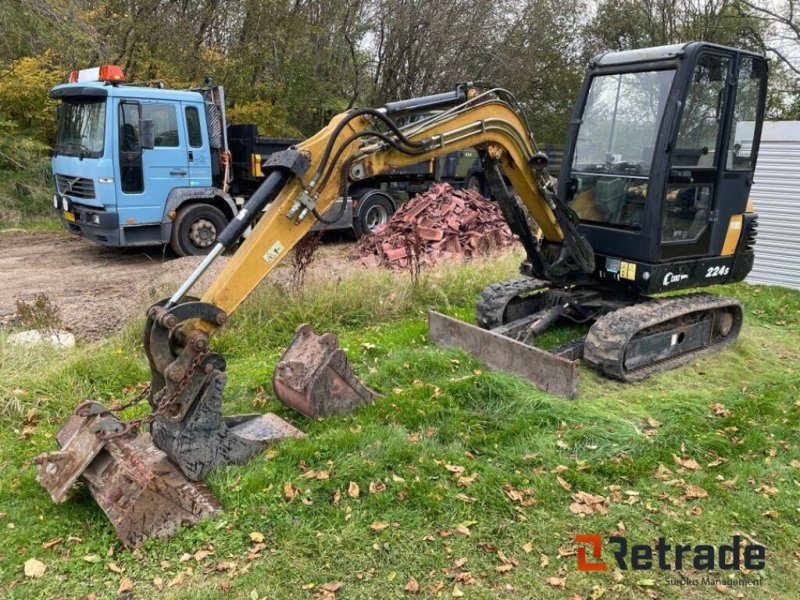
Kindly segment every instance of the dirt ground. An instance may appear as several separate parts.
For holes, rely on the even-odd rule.
[[[170,251],[159,248],[135,249],[120,249],[110,248],[61,232],[32,233],[16,231],[0,231],[0,327],[16,324],[16,301],[30,302],[38,293],[44,293],[60,309],[63,326],[81,339],[89,341],[100,339],[119,329],[136,314],[142,314],[152,302],[173,292],[193,270],[200,261],[198,257],[176,258]],[[351,242],[346,235],[326,237],[308,271],[308,277],[364,268],[345,257]],[[290,284],[292,276],[291,260],[287,259],[268,279],[282,285]],[[200,294],[228,260],[222,256],[214,264],[211,271],[191,293]]]

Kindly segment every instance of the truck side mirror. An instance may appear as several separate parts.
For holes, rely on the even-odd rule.
[[[153,149],[155,145],[154,124],[153,120],[149,119],[144,119],[140,121],[140,131],[141,147],[144,149]]]

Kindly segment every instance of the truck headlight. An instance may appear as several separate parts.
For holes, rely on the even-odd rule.
[[[90,222],[93,224],[99,225],[100,223],[100,218],[98,214],[92,214],[90,218]]]
[[[58,209],[59,205],[59,199],[57,195],[55,193],[53,196],[53,204],[55,209]]]
[[[69,210],[69,206],[68,201],[66,197],[62,197],[62,208],[64,211],[68,211]]]

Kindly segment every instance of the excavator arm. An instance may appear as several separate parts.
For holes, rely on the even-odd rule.
[[[253,230],[209,288],[202,300],[230,315],[258,284],[300,240],[346,190],[349,184],[470,147],[477,148],[496,188],[493,192],[513,230],[523,241],[537,276],[550,279],[561,279],[575,272],[592,272],[593,254],[585,239],[576,231],[577,218],[543,183],[543,155],[537,153],[523,117],[513,106],[493,93],[479,94],[474,87],[468,90],[474,97],[403,130],[394,124],[388,110],[362,109],[338,115],[322,130],[296,147],[273,157],[265,166],[270,174],[233,224],[220,238],[220,243],[170,302],[177,303],[222,250],[236,241],[248,223],[266,207]],[[505,187],[506,178],[540,229],[539,237],[533,234],[522,212]],[[549,263],[542,255],[542,244],[550,246],[549,255],[556,258]],[[215,321],[196,325],[209,332],[219,325]],[[416,100],[416,110],[427,107],[423,98]]]
[[[532,274],[556,283],[593,270],[594,252],[577,230],[578,217],[549,190],[545,156],[537,153],[523,116],[500,89],[482,93],[463,85],[456,92],[391,103],[380,109],[363,108],[336,115],[324,129],[298,146],[270,156],[263,168],[266,178],[233,221],[219,236],[218,243],[172,298],[158,303],[149,309],[144,342],[151,369],[150,403],[155,416],[150,426],[153,439],[190,478],[199,479],[217,465],[241,461],[258,450],[263,441],[282,436],[274,421],[265,425],[258,417],[228,422],[221,415],[222,389],[225,383],[225,360],[210,350],[209,338],[303,237],[353,182],[393,171],[467,147],[475,147],[480,154],[495,197],[511,227],[525,245]],[[310,416],[332,414],[369,402],[375,395],[356,379],[334,335],[316,336],[310,326],[303,326],[276,368],[273,383],[281,401]],[[256,225],[199,301],[186,295],[216,257],[235,243],[254,221]],[[432,116],[401,129],[391,117],[396,111],[429,111],[441,109]],[[535,220],[540,230],[534,235],[526,213]],[[520,201],[509,191],[506,181],[510,182]]]

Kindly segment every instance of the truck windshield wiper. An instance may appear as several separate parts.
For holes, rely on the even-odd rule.
[[[77,149],[79,158],[82,158],[91,154],[91,149],[81,143],[77,142],[65,142],[62,144],[54,146],[56,150],[61,153],[67,153],[63,150],[72,149]]]

